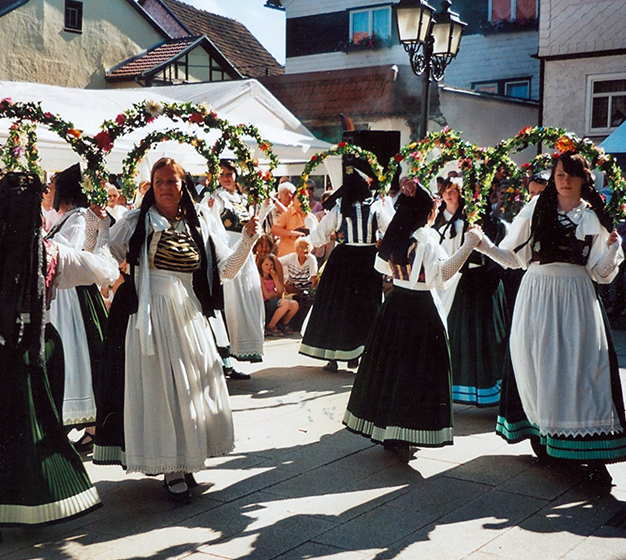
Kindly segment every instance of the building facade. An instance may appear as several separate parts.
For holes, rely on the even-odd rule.
[[[542,11],[539,40],[539,54],[544,74],[542,122],[547,125],[563,127],[582,137],[587,136],[600,143],[626,119],[626,20],[626,2],[622,0],[542,0]]]

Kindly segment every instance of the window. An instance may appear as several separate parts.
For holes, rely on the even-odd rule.
[[[608,132],[616,128],[626,120],[626,75],[612,75],[614,76],[594,77],[588,77],[588,90],[589,94],[588,105],[589,109],[588,114],[589,130],[596,132]]]
[[[82,33],[83,2],[72,0],[65,0],[65,24],[64,29],[67,31]]]
[[[374,38],[385,41],[391,38],[391,10],[390,6],[354,11],[350,12],[350,40],[352,44],[360,44]]]
[[[504,21],[519,21],[537,19],[537,0],[489,0],[489,18],[491,22]]]
[[[471,86],[474,91],[509,97],[524,99],[530,99],[530,90],[531,82],[530,78],[519,78],[515,79],[511,79],[483,82],[474,82]]]

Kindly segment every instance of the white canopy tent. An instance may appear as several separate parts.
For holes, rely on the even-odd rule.
[[[98,133],[103,121],[112,119],[133,105],[145,101],[206,103],[221,118],[233,124],[252,124],[257,127],[262,137],[270,141],[281,164],[275,175],[295,175],[301,172],[304,164],[315,153],[328,149],[331,145],[316,138],[257,80],[246,80],[150,88],[96,90],[92,89],[76,89],[22,82],[0,82],[0,97],[22,102],[40,102],[43,109],[59,115],[85,133],[93,136]],[[117,140],[113,149],[107,158],[107,166],[112,173],[121,173],[123,159],[131,149],[150,132],[175,128],[204,139],[212,145],[220,134],[216,131],[207,135],[193,125],[173,122],[162,116],[149,125]],[[67,143],[44,126],[37,126],[38,146],[44,171],[59,171],[80,160]],[[140,179],[146,178],[151,164],[162,156],[174,157],[192,174],[200,175],[206,173],[205,160],[190,146],[167,141],[155,146],[146,156],[139,167]],[[319,174],[328,174],[336,187],[341,184],[341,158],[327,158]],[[10,119],[0,119],[0,143],[6,143]],[[265,162],[253,139],[246,139],[254,156],[258,157],[262,166]]]

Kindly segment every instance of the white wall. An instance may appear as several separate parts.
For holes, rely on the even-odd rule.
[[[107,85],[104,79],[105,71],[131,56],[138,54],[160,42],[164,38],[125,0],[84,0],[83,5],[83,33],[64,32],[64,0],[32,0],[0,18],[0,80],[24,81],[80,88],[103,88]]]
[[[626,73],[626,56],[622,55],[572,59],[558,61],[545,61],[545,80],[543,118],[545,125],[563,127],[581,137],[589,135],[586,126],[586,116],[587,77],[605,74]],[[599,143],[607,136],[589,136]]]

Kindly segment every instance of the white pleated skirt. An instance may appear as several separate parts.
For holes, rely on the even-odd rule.
[[[68,426],[95,422],[96,414],[96,406],[93,388],[90,355],[84,321],[78,296],[75,288],[58,290],[50,305],[50,318],[51,322],[58,332],[62,340],[65,369],[65,380],[62,419],[64,425]]]
[[[580,436],[613,433],[621,428],[612,399],[608,344],[600,307],[591,278],[583,266],[562,263],[543,265],[531,264],[521,283],[513,315],[510,342],[512,364],[522,404],[529,421],[539,427],[542,434],[557,436]]]
[[[225,280],[223,285],[224,295],[225,315],[232,356],[242,361],[258,362],[262,360],[263,353],[265,318],[265,311],[259,273],[255,263],[254,256],[250,254],[236,277],[231,280]]]
[[[138,313],[130,316],[126,339],[125,384],[124,415],[127,471],[154,474],[179,471],[196,472],[202,469],[207,457],[229,453],[234,448],[234,432],[229,397],[216,344],[208,322],[194,293],[190,274],[150,270],[151,306],[150,312],[155,353],[150,355],[142,354],[137,326]]]

